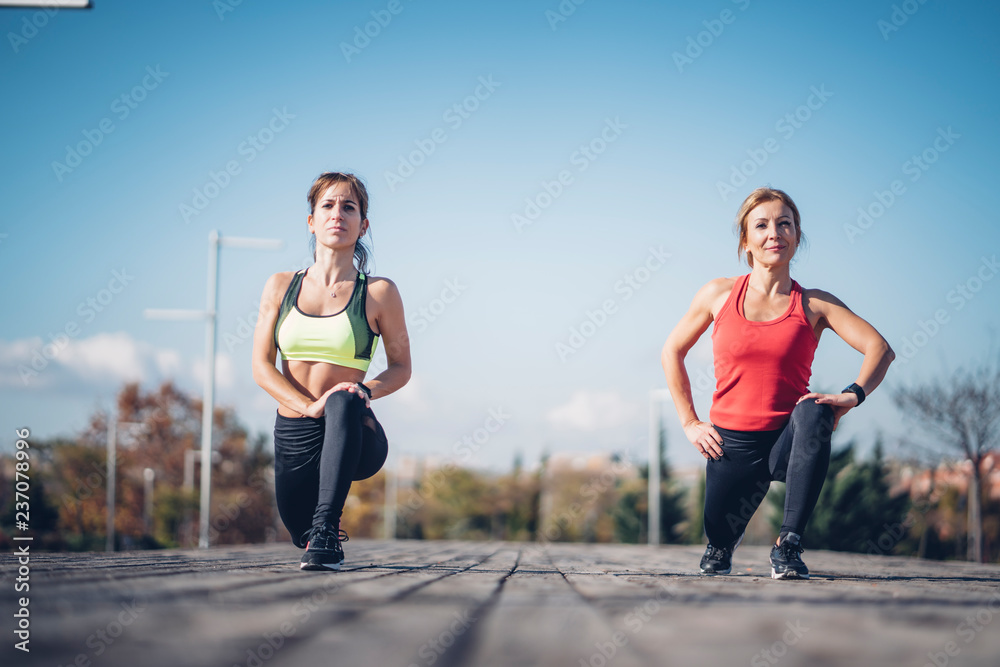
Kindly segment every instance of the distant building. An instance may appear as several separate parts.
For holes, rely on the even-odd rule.
[[[944,462],[932,469],[910,464],[900,464],[894,472],[895,482],[892,489],[893,493],[905,492],[913,499],[929,500],[933,503],[937,502],[945,490],[954,488],[961,494],[967,494],[972,471],[972,463],[967,460],[957,462]],[[1000,500],[1000,453],[990,452],[984,457],[980,467],[982,483],[986,497],[992,500]]]

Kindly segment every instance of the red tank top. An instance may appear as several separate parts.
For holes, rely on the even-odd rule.
[[[818,340],[802,306],[802,289],[794,280],[787,311],[773,321],[757,322],[746,320],[743,309],[744,297],[750,274],[738,278],[726,302],[715,319],[712,335],[716,384],[710,416],[712,424],[731,430],[752,431],[774,430],[783,426],[800,396],[807,393],[812,363]]]

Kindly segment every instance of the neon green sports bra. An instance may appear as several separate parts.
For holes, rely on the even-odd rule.
[[[305,314],[298,308],[297,301],[306,269],[295,274],[283,298],[275,326],[274,339],[283,360],[298,360],[323,362],[367,371],[376,348],[379,336],[372,331],[366,316],[367,276],[359,271],[352,295],[344,309],[336,314],[323,316]]]

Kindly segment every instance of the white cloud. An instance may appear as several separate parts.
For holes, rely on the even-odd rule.
[[[642,418],[641,409],[637,404],[628,402],[616,392],[607,392],[579,390],[573,394],[568,403],[549,410],[545,419],[555,427],[560,429],[588,431],[600,429],[621,427]]]
[[[232,389],[236,384],[236,368],[232,357],[227,354],[217,352],[215,360],[216,375],[215,376],[215,384],[217,389]],[[204,385],[205,378],[205,371],[206,365],[203,358],[199,358],[192,363],[192,373],[197,382],[199,387]]]
[[[174,376],[178,374],[182,368],[181,358],[180,353],[175,350],[169,349],[160,349],[155,351],[155,358],[156,366],[160,374],[165,377]]]
[[[65,349],[58,355],[56,360],[83,378],[114,378],[120,382],[141,381],[146,380],[148,363],[153,360],[151,345],[136,341],[123,331],[114,333],[101,333],[86,339],[69,341]]]
[[[111,332],[78,339],[64,337],[55,342],[36,337],[7,341],[0,340],[0,388],[34,391],[40,390],[73,392],[98,388],[115,388],[126,382],[155,383],[171,378],[189,382],[194,372],[193,364],[183,364],[180,353],[172,349],[155,347],[124,332]],[[231,359],[226,358],[220,366],[224,377],[230,384],[233,380]]]

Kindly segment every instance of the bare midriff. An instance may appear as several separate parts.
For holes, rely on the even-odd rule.
[[[294,388],[314,402],[332,387],[342,382],[363,382],[366,372],[357,369],[321,362],[294,360],[282,360],[282,373],[287,378]],[[279,404],[278,414],[288,417],[296,418],[304,416]]]

